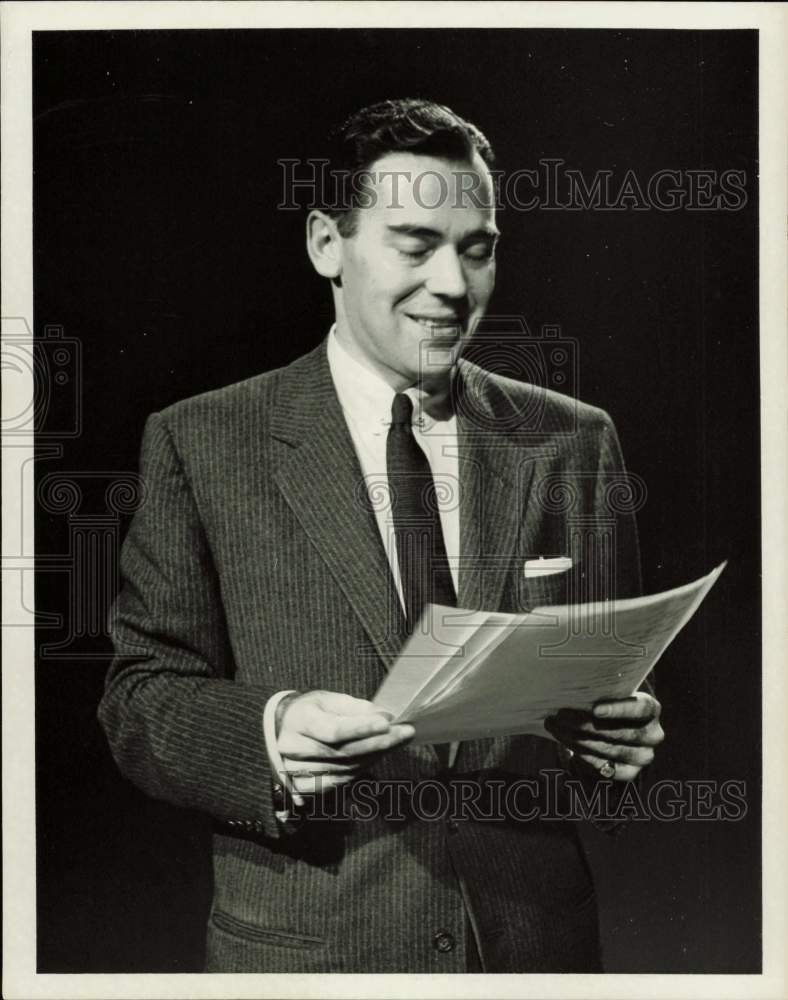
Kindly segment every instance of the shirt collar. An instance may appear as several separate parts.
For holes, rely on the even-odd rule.
[[[381,376],[350,354],[337,338],[335,324],[329,332],[327,347],[327,357],[332,377],[341,407],[350,417],[358,427],[379,433],[383,429],[387,429],[391,422],[391,410],[395,391]],[[414,403],[413,422],[423,432],[427,431],[437,422],[423,409],[419,391],[412,387],[404,391]]]

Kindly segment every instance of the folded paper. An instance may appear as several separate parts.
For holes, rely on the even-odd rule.
[[[724,569],[725,562],[703,578],[679,588],[652,596],[615,601],[538,608],[523,614],[477,611],[430,605],[373,700],[397,720],[415,725],[415,743],[436,743],[491,736],[530,734],[551,738],[542,723],[561,708],[590,709],[598,700],[629,697],[636,691],[673,639],[689,620]]]

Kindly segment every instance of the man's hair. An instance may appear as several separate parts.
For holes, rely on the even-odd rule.
[[[360,109],[329,133],[326,152],[331,179],[344,178],[344,195],[325,206],[326,213],[336,218],[340,234],[346,237],[354,234],[361,185],[356,180],[377,160],[390,153],[406,152],[458,162],[469,161],[476,151],[489,168],[495,162],[492,147],[480,129],[445,106],[424,99],[404,98],[382,101]]]

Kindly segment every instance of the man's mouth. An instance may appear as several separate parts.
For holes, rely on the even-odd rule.
[[[432,334],[461,333],[464,328],[464,318],[453,314],[449,315],[429,315],[407,314],[410,319],[417,323],[428,333]]]

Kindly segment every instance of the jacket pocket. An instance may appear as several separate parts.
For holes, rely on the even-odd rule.
[[[528,579],[522,577],[518,583],[518,597],[520,610],[530,609],[541,606],[562,605],[568,603],[570,594],[569,587],[572,570]]]
[[[221,910],[216,910],[212,912],[210,920],[214,927],[228,934],[251,941],[298,949],[314,949],[326,946],[326,941],[322,938],[307,935],[297,934],[282,930],[263,927],[240,920]]]

